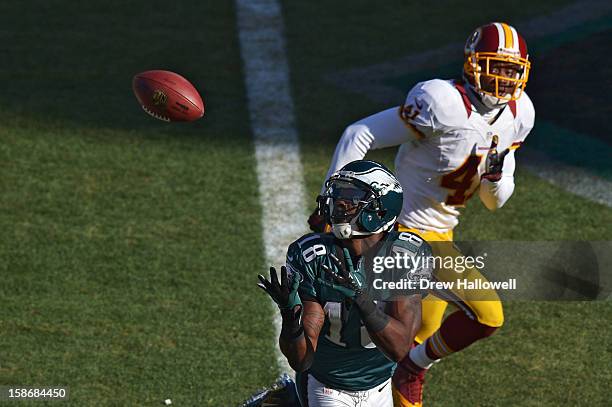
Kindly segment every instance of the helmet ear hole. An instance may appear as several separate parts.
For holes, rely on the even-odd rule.
[[[361,212],[359,223],[363,229],[368,232],[372,232],[378,229],[379,225],[378,223],[379,219],[377,216],[376,212],[371,211],[367,210]]]

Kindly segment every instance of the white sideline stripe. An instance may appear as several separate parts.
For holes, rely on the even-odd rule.
[[[525,168],[541,178],[574,194],[607,206],[612,208],[612,182],[600,177],[596,176],[581,168],[561,163],[557,161],[551,160],[543,154],[530,149],[525,149],[521,162],[521,167]]]
[[[260,200],[262,208],[262,222],[266,264],[279,267],[285,263],[286,247],[306,232],[306,217],[304,184],[297,132],[295,126],[293,101],[290,92],[289,71],[285,51],[283,23],[281,9],[277,0],[236,0],[236,7],[240,46],[244,69],[250,119],[254,137]],[[277,360],[281,370],[293,373],[286,360],[275,343]],[[274,327],[277,339],[280,332],[281,324],[280,316],[275,307]]]

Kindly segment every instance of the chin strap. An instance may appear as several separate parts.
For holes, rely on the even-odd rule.
[[[484,116],[493,112],[495,113],[508,104],[508,102],[500,99],[493,96],[487,95],[478,91],[471,83],[465,81],[465,89],[466,87],[468,97],[479,113]]]
[[[397,218],[394,218],[376,230],[371,232],[360,231],[357,223],[357,216],[352,219],[350,223],[342,223],[332,224],[332,232],[335,237],[342,240],[357,236],[367,236],[377,234],[388,230],[393,227]]]
[[[509,101],[500,99],[494,96],[488,95],[484,93],[480,94],[481,101],[484,106],[490,110],[496,110],[500,109],[504,107],[509,103],[507,102]]]
[[[350,223],[339,223],[337,224],[332,224],[332,232],[336,238],[343,240],[348,239],[352,236],[352,227]]]

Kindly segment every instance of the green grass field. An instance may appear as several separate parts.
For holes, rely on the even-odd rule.
[[[277,376],[270,302],[255,286],[256,275],[265,269],[255,163],[233,3],[229,2],[195,2],[173,5],[161,1],[93,2],[59,1],[0,2],[1,80],[0,108],[0,385],[70,386],[70,401],[61,405],[158,405],[168,397],[178,406],[234,406]],[[348,123],[386,107],[364,94],[343,90],[326,79],[327,75],[463,40],[472,28],[484,22],[502,18],[511,23],[552,12],[568,2],[556,1],[507,3],[476,14],[457,2],[411,5],[395,1],[373,6],[371,2],[283,2],[287,49],[310,208],[327,169],[337,138]],[[506,305],[506,326],[495,336],[443,361],[431,371],[425,397],[426,406],[606,406],[612,375],[612,343],[606,331],[612,318],[610,301],[567,303],[519,302]],[[475,198],[463,216],[457,234],[460,239],[505,240],[612,240],[612,210],[569,193],[519,168],[515,195],[501,211],[490,214]],[[131,93],[131,76],[148,68],[179,71],[201,89],[208,108],[204,119],[192,124],[164,124],[142,113]],[[550,107],[556,90],[546,86],[549,76],[535,65],[532,97],[544,120],[570,129],[566,115]],[[598,31],[571,38],[559,46],[605,47],[611,26],[600,24]],[[602,120],[602,128],[583,130],[609,147],[610,124]],[[542,66],[552,66],[556,54],[549,48],[539,56]],[[371,156],[391,165],[395,151],[387,149]],[[609,111],[609,95],[585,102]],[[605,150],[592,159],[609,167]],[[536,126],[534,133],[541,140],[547,133]],[[578,120],[591,118],[588,108],[583,116],[573,111]],[[596,73],[609,84],[603,68]],[[449,62],[462,58],[460,48]],[[594,93],[597,81],[585,83]]]

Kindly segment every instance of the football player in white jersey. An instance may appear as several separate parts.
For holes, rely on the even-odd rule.
[[[362,159],[368,151],[393,146],[400,146],[395,160],[396,174],[404,190],[403,208],[398,220],[398,230],[417,233],[432,245],[435,256],[462,255],[451,245],[453,229],[458,223],[459,210],[475,193],[491,211],[502,207],[514,191],[515,151],[524,141],[534,124],[534,108],[524,89],[529,77],[530,65],[525,41],[515,28],[505,23],[494,22],[477,28],[469,37],[465,46],[462,80],[430,80],[416,84],[410,91],[403,105],[379,112],[347,127],[335,150],[328,176],[350,161]],[[422,325],[417,337],[415,346],[398,366],[393,379],[395,406],[422,406],[422,391],[425,371],[436,361],[490,335],[503,324],[503,310],[495,291],[487,292],[477,300],[463,292],[453,291],[448,298],[459,308],[442,321],[448,302],[430,294],[423,302]],[[458,279],[453,270],[440,270],[438,279]],[[461,277],[473,279],[485,279],[473,268]],[[313,230],[321,226],[316,210],[309,220]]]

